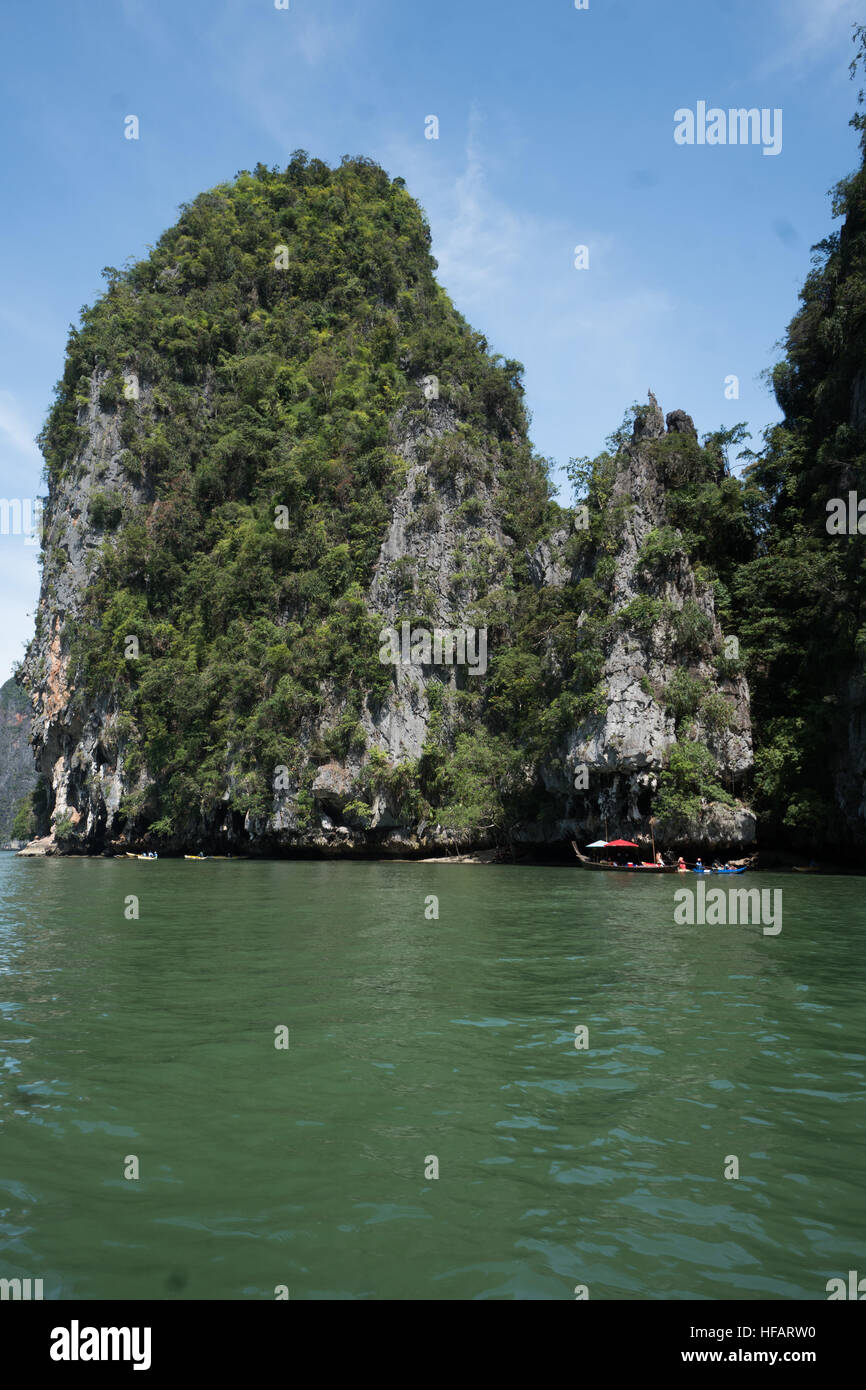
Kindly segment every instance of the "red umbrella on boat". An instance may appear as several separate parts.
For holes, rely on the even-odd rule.
[[[607,842],[607,847],[621,847],[638,848],[638,846],[634,843],[620,839]]]

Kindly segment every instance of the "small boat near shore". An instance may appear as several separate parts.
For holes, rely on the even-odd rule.
[[[599,871],[652,874],[671,874],[679,872],[676,866],[658,865],[650,863],[631,864],[623,865],[610,862],[598,862],[582,854],[575,842],[571,841],[572,847],[578,860],[583,867]]]
[[[692,872],[699,875],[711,876],[713,874],[740,874],[746,872],[746,866],[736,866],[725,868],[716,868],[693,865],[661,865],[651,862],[622,864],[610,861],[598,861],[590,858],[582,853],[575,842],[571,841],[572,847],[581,866],[594,870],[623,873],[667,874]],[[607,842],[606,847],[619,847],[623,842]],[[600,848],[600,844],[589,848]]]

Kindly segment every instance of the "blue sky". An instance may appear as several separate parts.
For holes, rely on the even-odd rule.
[[[809,248],[832,228],[827,189],[857,165],[856,135],[847,127],[857,96],[847,72],[860,0],[590,0],[586,11],[567,0],[295,0],[283,11],[270,0],[51,0],[5,11],[0,139],[3,204],[0,232],[0,497],[32,498],[44,491],[36,435],[61,372],[67,327],[102,288],[100,268],[144,255],[186,200],[254,163],[283,164],[297,147],[334,163],[344,154],[367,154],[404,179],[429,216],[441,280],[464,315],[504,354],[524,361],[534,444],[562,470],[571,456],[596,453],[630,404],[653,388],[664,410],[685,408],[702,432],[745,419],[756,435],[778,414],[760,375],[772,362],[809,264]],[[775,158],[756,146],[676,145],[673,112],[698,104],[783,110],[783,144]],[[37,552],[18,536],[0,536],[0,680],[23,653],[38,592]],[[139,116],[140,140],[124,139],[124,117]],[[574,268],[576,245],[589,247],[589,269]],[[725,378],[739,377],[739,400],[725,399]],[[439,118],[439,140],[425,139],[427,116]]]

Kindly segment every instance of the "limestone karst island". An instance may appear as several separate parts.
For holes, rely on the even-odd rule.
[[[298,153],[282,171],[261,166],[194,199],[145,260],[106,273],[107,290],[71,333],[62,377],[41,438],[48,478],[37,628],[17,678],[30,697],[38,782],[22,825],[39,851],[69,853],[428,855],[491,849],[510,859],[613,837],[727,859],[770,849],[847,858],[864,846],[861,650],[857,615],[860,542],[828,544],[823,493],[846,495],[862,439],[860,358],[854,345],[831,369],[816,353],[858,272],[859,184],[850,189],[843,235],[807,288],[774,379],[785,417],[763,456],[738,473],[730,466],[742,430],[699,432],[682,408],[664,413],[654,395],[631,409],[598,458],[572,462],[573,506],[554,499],[548,468],[530,444],[520,363],[494,354],[437,283],[427,223],[403,182],[362,157],[334,167]],[[486,662],[455,659],[481,633]],[[389,631],[408,636],[387,654]]]
[[[866,859],[866,28],[853,0],[728,0],[723,4],[403,0],[128,0],[109,6],[8,6],[0,311],[0,1302],[22,1370],[103,1361],[213,1385],[284,1358],[300,1304],[467,1303],[562,1301],[579,1348],[625,1379],[689,1362],[810,1363],[831,1384],[856,1363],[855,1321],[824,1305],[866,1299],[866,954],[861,940]],[[305,1331],[334,1343],[328,1307],[304,1311]]]

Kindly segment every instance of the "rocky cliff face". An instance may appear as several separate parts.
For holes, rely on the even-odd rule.
[[[683,476],[689,464],[677,450],[677,440],[697,441],[692,419],[681,410],[664,417],[652,393],[647,410],[636,421],[633,439],[620,449],[609,506],[621,514],[612,548],[611,615],[604,644],[602,709],[566,737],[557,764],[543,768],[545,784],[571,813],[553,833],[564,835],[575,832],[590,840],[612,836],[648,841],[652,836],[650,821],[664,768],[678,740],[677,697],[681,690],[692,705],[688,736],[712,751],[720,783],[731,793],[745,789],[753,764],[748,684],[742,672],[720,673],[714,660],[725,650],[725,638],[717,618],[712,585],[698,580],[694,566],[682,550],[674,549],[662,562],[649,565],[643,559],[646,543],[668,526],[666,494]],[[704,797],[699,812],[684,822],[682,817],[662,817],[655,838],[677,840],[705,850],[717,847],[744,849],[754,845],[756,820],[749,806],[732,798],[730,804]],[[537,584],[572,584],[599,563],[597,553],[589,552],[583,567],[569,574],[564,558],[569,534],[562,531],[541,543],[533,557],[532,572]],[[684,615],[692,631],[682,632]]]
[[[28,698],[11,678],[0,687],[0,845],[6,844],[12,837],[12,825],[19,802],[31,793],[36,783],[36,774],[33,755],[29,740],[30,726],[30,710]]]
[[[653,811],[677,843],[729,851],[751,845],[755,822],[743,800],[752,763],[748,686],[723,655],[711,576],[692,563],[665,499],[708,465],[686,414],[663,416],[652,397],[581,514],[549,503],[543,465],[529,449],[515,364],[491,358],[434,283],[426,227],[400,184],[362,160],[332,171],[295,160],[283,176],[262,169],[197,201],[147,262],[123,274],[75,337],[45,439],[49,479],[38,625],[20,676],[31,696],[33,749],[46,786],[51,842],[67,852],[150,846],[260,852],[413,853],[520,842],[549,845],[606,834],[648,839]],[[288,276],[269,268],[285,237]]]
[[[666,696],[685,660],[676,634],[677,618],[690,607],[705,620],[697,647],[688,655],[689,674],[727,704],[730,719],[721,726],[696,710],[691,735],[712,751],[721,784],[741,796],[753,767],[748,686],[742,674],[720,676],[712,658],[725,647],[710,585],[699,582],[687,556],[677,552],[651,574],[640,564],[643,543],[666,524],[665,493],[670,480],[649,446],[676,433],[695,434],[690,418],[678,411],[664,419],[653,398],[619,457],[608,507],[619,512],[598,711],[569,731],[535,773],[541,811],[509,829],[512,840],[539,846],[617,835],[648,841],[660,779],[677,737],[677,718]],[[95,476],[129,488],[119,469],[122,444],[98,407],[99,382],[95,377],[83,421],[88,435],[77,479],[53,490],[47,509],[48,554],[65,554],[58,571],[46,560],[39,628],[24,669],[34,697],[32,735],[40,770],[52,787],[52,826],[77,831],[79,844],[96,848],[157,842],[120,811],[125,795],[148,788],[148,771],[127,777],[117,714],[108,701],[76,703],[63,632],[82,611],[100,528],[91,518]],[[271,809],[258,815],[231,815],[232,768],[227,764],[222,814],[197,826],[196,839],[236,850],[409,853],[494,845],[498,835],[407,819],[387,785],[374,791],[365,825],[349,812],[373,755],[380,754],[391,769],[422,758],[442,687],[454,695],[471,680],[460,671],[414,662],[394,666],[392,687],[384,701],[363,703],[364,747],[350,756],[321,762],[310,786],[314,814],[298,816],[299,777],[274,789]],[[486,594],[513,574],[516,543],[501,527],[502,500],[495,483],[468,483],[458,467],[444,478],[431,478],[427,462],[436,443],[459,440],[458,421],[446,403],[430,401],[423,421],[394,418],[393,447],[408,465],[365,597],[381,625],[399,630],[407,612],[406,589],[425,596],[424,618],[431,629],[458,630]],[[691,821],[655,822],[656,839],[702,850],[745,851],[755,846],[755,818],[745,801],[728,804],[705,798]],[[581,535],[579,512],[551,530],[523,557],[534,589],[571,591],[598,566],[599,555],[590,545],[575,564],[572,542]],[[337,724],[344,709],[338,691],[326,692],[311,744]],[[650,621],[634,622],[635,600],[651,599]],[[470,556],[474,577],[465,578]]]
[[[381,626],[402,640],[402,625],[418,614],[409,631],[456,632],[466,626],[476,604],[508,575],[515,541],[502,530],[503,491],[487,468],[487,459],[461,437],[459,416],[447,403],[434,399],[427,402],[421,419],[402,411],[391,421],[390,444],[406,465],[405,482],[393,502],[391,515],[365,596],[367,608]],[[497,837],[402,817],[398,797],[385,784],[373,788],[368,823],[361,827],[347,810],[361,795],[363,774],[377,753],[393,768],[420,761],[430,734],[431,711],[443,691],[453,697],[472,680],[463,669],[403,659],[392,666],[392,685],[383,701],[364,700],[361,716],[365,745],[352,756],[322,763],[309,787],[315,810],[312,825],[301,824],[296,811],[300,779],[276,792],[271,813],[245,819],[243,833],[274,852],[291,845],[325,851],[369,850],[399,853],[442,848],[492,845]],[[308,737],[322,743],[344,712],[337,690],[326,688],[322,714]],[[436,449],[448,451],[449,471],[431,477],[429,462]]]
[[[110,700],[83,692],[83,698],[73,702],[76,684],[69,657],[70,635],[81,618],[90,580],[97,566],[106,531],[106,518],[100,504],[108,494],[130,507],[154,501],[146,486],[138,486],[124,468],[119,416],[101,407],[100,395],[107,373],[95,369],[88,382],[87,400],[79,405],[78,424],[84,438],[73,469],[61,477],[49,477],[49,496],[44,516],[42,584],[36,619],[36,634],[17,678],[32,697],[30,738],[38,772],[50,788],[52,834],[58,825],[78,829],[87,843],[100,839],[116,814],[127,785],[115,731],[117,711]]]

